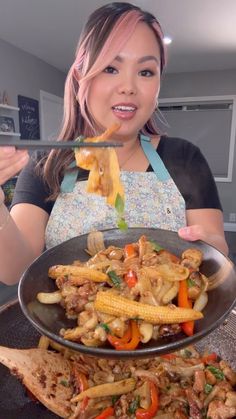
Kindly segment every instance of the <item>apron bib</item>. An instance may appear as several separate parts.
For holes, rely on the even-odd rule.
[[[186,225],[185,206],[185,202],[183,198],[165,166],[152,144],[149,137],[141,135],[141,145],[146,156],[153,169],[153,172],[133,172],[121,171],[121,180],[124,186],[125,192],[125,219],[129,227],[137,227],[158,228],[176,231],[180,228]],[[106,204],[104,197],[86,192],[87,185],[87,181],[77,181],[78,170],[72,172],[66,173],[61,185],[61,191],[56,200],[48,221],[45,238],[46,248],[50,248],[64,241],[76,236],[88,233],[94,230],[102,230],[117,227],[117,215],[114,208]]]

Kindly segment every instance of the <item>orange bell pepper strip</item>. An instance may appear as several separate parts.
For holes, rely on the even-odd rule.
[[[109,418],[109,417],[114,415],[114,408],[110,406],[111,407],[107,407],[102,413],[95,417],[95,419],[104,419]]]
[[[131,331],[131,335],[129,339],[127,339],[128,331],[124,340],[124,335],[123,338],[117,338],[111,335],[108,335],[107,337],[110,343],[114,346],[116,350],[135,350],[139,343],[141,338],[138,326],[136,322],[137,321],[131,320],[130,323]]]
[[[179,282],[178,302],[178,306],[182,308],[192,308],[192,305],[188,298],[188,288],[186,279]],[[191,336],[193,335],[194,325],[194,321],[187,321],[189,322],[185,322],[181,323],[181,327],[184,332],[187,336]]]
[[[140,408],[136,410],[136,419],[149,419],[153,418],[156,414],[158,410],[159,406],[159,399],[158,390],[156,386],[153,382],[150,381],[149,383],[150,387],[151,403],[148,409],[146,409]]]
[[[127,273],[124,275],[124,279],[128,286],[130,288],[134,287],[137,283],[138,280],[137,279],[136,273],[133,270],[129,269]]]
[[[135,248],[133,244],[128,244],[124,246],[124,255],[125,259],[128,258],[134,257],[137,256],[137,251],[136,253]]]
[[[82,392],[89,388],[89,386],[87,378],[85,374],[77,370],[78,369],[74,366],[73,370],[73,374],[75,379],[75,384],[77,388],[78,388],[80,392]]]

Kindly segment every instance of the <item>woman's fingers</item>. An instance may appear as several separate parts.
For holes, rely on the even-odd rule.
[[[205,240],[206,238],[206,233],[202,227],[203,226],[197,225],[193,225],[185,227],[179,229],[178,233],[181,238],[185,240],[191,241],[200,240]]]
[[[17,150],[13,147],[2,147],[0,150],[0,185],[2,185],[9,179],[17,174],[27,163],[29,159],[29,155],[27,151],[25,150]]]

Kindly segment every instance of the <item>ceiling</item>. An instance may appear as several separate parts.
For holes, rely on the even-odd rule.
[[[229,69],[236,69],[236,0],[133,0],[133,3],[155,14],[162,26],[165,34],[173,37],[173,42],[168,48],[168,62],[167,73],[181,72]],[[72,62],[78,38],[84,23],[91,12],[98,7],[112,1],[98,0],[0,0],[0,38],[36,56],[60,70],[66,73]]]

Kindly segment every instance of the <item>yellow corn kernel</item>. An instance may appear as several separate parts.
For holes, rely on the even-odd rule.
[[[154,306],[130,300],[114,293],[110,292],[103,292],[101,291],[97,293],[94,305],[95,309],[104,313],[113,315],[118,317],[135,318],[143,320],[153,324],[166,324],[179,323],[203,318],[203,314],[201,312],[186,308],[181,308],[173,306]]]

